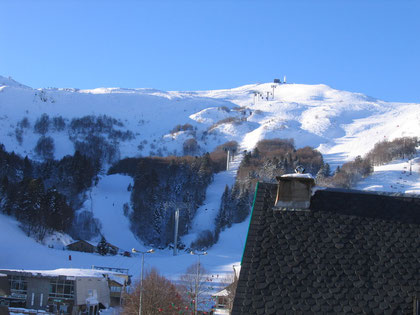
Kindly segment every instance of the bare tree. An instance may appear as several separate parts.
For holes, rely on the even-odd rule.
[[[190,138],[186,140],[185,140],[183,144],[183,149],[184,155],[193,155],[199,153],[200,147],[197,142],[194,138]]]
[[[152,315],[175,314],[185,309],[185,303],[182,296],[178,291],[174,284],[165,277],[160,275],[156,269],[153,269],[147,273],[145,278],[143,281],[143,288],[142,311],[143,314]],[[128,294],[125,298],[123,310],[123,315],[134,315],[139,313],[139,301],[141,285],[139,281],[136,285],[132,293]]]
[[[48,132],[50,123],[50,119],[48,115],[45,113],[43,114],[42,114],[40,118],[37,119],[34,126],[34,132],[37,133],[44,135]]]
[[[203,307],[205,303],[206,295],[208,295],[213,288],[211,284],[212,279],[208,277],[206,269],[202,265],[197,263],[190,265],[187,269],[185,274],[181,275],[180,280],[180,290],[183,294],[184,300],[188,302],[190,309],[194,310],[195,303],[198,301],[197,306],[197,310]]]

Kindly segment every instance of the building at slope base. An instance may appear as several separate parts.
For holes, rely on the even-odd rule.
[[[287,176],[279,178],[279,184],[258,183],[253,208],[232,314],[419,314],[420,286],[420,198],[406,195],[395,195],[349,190],[331,189],[313,190],[313,183],[308,179]],[[307,208],[303,197],[307,196]]]
[[[106,308],[110,306],[119,304],[114,293],[116,292],[121,296],[121,292],[129,281],[129,276],[122,274],[89,269],[73,269],[39,270],[34,271],[28,270],[13,270],[3,269],[0,273],[7,276],[10,288],[10,295],[2,297],[3,303],[12,307],[18,307],[36,310],[42,310],[53,313],[68,314],[76,315],[81,314],[91,315],[92,314],[98,314],[100,308]]]

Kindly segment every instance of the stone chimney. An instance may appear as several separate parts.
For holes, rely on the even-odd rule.
[[[285,175],[276,177],[278,181],[277,195],[275,203],[275,208],[282,210],[294,210],[296,211],[309,209],[310,203],[311,194],[311,190],[315,183],[314,178],[309,174],[289,174]]]

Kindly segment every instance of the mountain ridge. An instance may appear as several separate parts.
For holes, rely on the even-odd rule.
[[[0,105],[3,114],[0,120],[3,141],[8,151],[37,158],[29,144],[36,143],[38,137],[25,128],[22,133],[24,145],[18,145],[13,133],[20,120],[24,117],[33,125],[43,112],[51,116],[61,116],[70,123],[72,119],[93,115],[105,115],[118,119],[124,126],[118,130],[130,130],[134,135],[133,139],[120,142],[121,157],[159,155],[182,155],[182,143],[190,137],[192,133],[184,132],[173,133],[169,132],[178,124],[191,124],[196,130],[195,135],[202,152],[211,151],[219,144],[231,140],[241,140],[246,133],[249,144],[247,149],[251,149],[260,138],[294,138],[298,147],[309,145],[319,149],[323,154],[332,156],[331,162],[338,153],[345,161],[357,155],[362,155],[372,148],[375,142],[370,134],[359,141],[354,141],[360,133],[366,133],[370,130],[375,134],[385,133],[387,138],[416,135],[415,129],[419,123],[412,119],[420,117],[420,104],[410,103],[389,103],[358,93],[336,90],[323,84],[312,85],[294,84],[274,84],[270,83],[250,84],[231,89],[200,91],[162,91],[148,88],[144,89],[102,88],[81,90],[77,89],[32,89],[13,80],[0,77]],[[73,144],[66,139],[61,139],[56,149],[55,159],[73,152]],[[391,128],[389,124],[389,117],[402,122]],[[45,134],[63,138],[67,135],[50,131]],[[211,125],[205,122],[221,123],[210,130]],[[345,145],[352,145],[352,150],[346,150]],[[403,112],[410,112],[409,118]],[[221,121],[229,117],[230,121]],[[375,137],[378,141],[384,138]],[[138,150],[139,145],[144,149]],[[160,148],[162,152],[155,152]],[[25,140],[28,135],[27,145]]]

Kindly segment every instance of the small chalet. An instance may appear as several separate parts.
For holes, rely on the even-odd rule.
[[[212,295],[212,296],[215,301],[214,311],[213,314],[216,315],[226,315],[230,314],[230,311],[232,307],[235,291],[236,287],[236,283],[233,283],[226,287],[222,290]]]
[[[280,185],[258,182],[252,213],[232,314],[377,314],[419,314],[420,284],[420,198],[412,196],[339,189],[313,189],[313,181],[303,176],[285,176],[278,179]]]
[[[67,250],[83,252],[91,253],[95,253],[97,250],[96,245],[93,244],[89,242],[83,240],[79,240],[66,246],[66,248]]]
[[[232,307],[238,280],[240,270],[240,266],[233,266],[234,268],[233,278],[233,282],[228,285],[221,290],[212,295],[212,297],[215,301],[215,305],[213,309],[213,314],[218,315],[231,314]]]
[[[66,250],[77,251],[82,252],[93,253],[97,252],[97,244],[95,243],[83,240],[79,240],[66,246]],[[109,250],[109,254],[112,255],[117,255],[119,251],[119,247],[109,243],[107,243]]]

